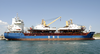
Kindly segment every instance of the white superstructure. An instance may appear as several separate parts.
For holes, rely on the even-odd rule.
[[[27,30],[31,33],[54,33],[56,31],[56,27],[51,27],[47,26],[47,27],[41,24],[38,25],[34,27],[29,27],[31,28]]]
[[[8,26],[8,30],[12,33],[19,33],[24,32],[24,22],[21,20],[20,20],[18,16],[14,18],[12,18],[12,25],[10,25]]]
[[[40,24],[34,27],[35,30],[56,30],[56,28],[54,27],[45,27],[44,25]]]
[[[63,27],[58,29],[59,30],[77,30],[82,29],[82,26],[79,26],[75,24],[71,24],[67,27]]]
[[[73,24],[72,19],[69,20],[71,21],[66,21],[66,26],[61,28],[58,28],[58,31],[61,32],[66,32],[64,33],[69,32],[82,32],[87,28],[84,26],[80,26],[76,24]]]
[[[50,27],[48,26],[57,20],[61,18],[62,17],[58,17],[58,18],[54,20],[50,23],[46,25],[46,21],[45,23],[44,19],[42,19],[42,23],[34,27],[30,27],[28,30],[29,32],[34,33],[54,33],[56,31],[56,27]]]

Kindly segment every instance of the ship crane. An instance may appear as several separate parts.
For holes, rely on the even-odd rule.
[[[42,22],[42,26],[43,24],[46,28],[47,27],[51,24],[55,22],[57,20],[61,18],[61,16],[59,17],[50,23],[46,25],[46,23],[43,18]]]

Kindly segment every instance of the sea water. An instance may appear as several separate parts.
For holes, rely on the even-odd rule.
[[[0,54],[100,54],[100,40],[88,40],[74,41],[13,41],[1,40],[0,43]]]

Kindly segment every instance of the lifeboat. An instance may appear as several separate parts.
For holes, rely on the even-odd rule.
[[[15,29],[18,30],[22,30],[20,29]]]

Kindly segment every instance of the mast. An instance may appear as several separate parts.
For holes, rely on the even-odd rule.
[[[19,20],[18,13],[17,14],[16,18]]]

